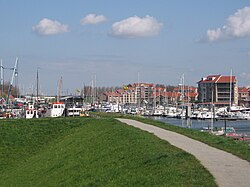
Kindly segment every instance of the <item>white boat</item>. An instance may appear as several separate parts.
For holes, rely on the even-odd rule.
[[[72,117],[76,116],[80,116],[80,115],[82,112],[82,108],[78,108],[74,106],[70,108],[68,108],[66,109],[67,113],[66,115]]]
[[[172,118],[177,117],[177,111],[176,107],[166,107],[165,112],[164,110],[164,115],[169,118]]]
[[[244,111],[240,112],[242,113],[242,118],[248,120],[250,120],[250,111]]]
[[[186,117],[186,111],[185,110],[181,110],[177,115],[177,118],[185,119]]]
[[[224,127],[223,126],[220,130],[216,131],[212,131],[213,134],[216,135],[221,136],[222,135],[226,135],[227,137],[227,134],[237,133],[236,132],[234,127],[226,127],[226,131]]]
[[[153,110],[152,116],[162,116],[163,114],[163,110],[162,110],[157,109]]]
[[[197,110],[195,114],[197,120],[198,119],[202,120],[211,119],[217,119],[218,117],[216,113],[209,111],[198,111],[197,113]]]
[[[28,103],[28,107],[25,111],[25,118],[28,119],[35,118],[39,118],[38,111],[38,110],[34,108],[34,104],[32,103]]]
[[[58,117],[63,116],[63,115],[65,111],[65,104],[62,102],[54,102],[54,104],[53,102],[51,106],[50,104],[45,114],[45,117]]]

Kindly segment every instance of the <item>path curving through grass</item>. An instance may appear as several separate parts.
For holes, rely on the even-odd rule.
[[[0,186],[216,186],[214,179],[210,173],[191,155],[148,133],[143,132],[136,128],[125,125],[115,119],[107,118],[94,119],[90,118],[61,118],[57,119],[40,119],[3,121],[0,125],[1,130],[0,143],[0,154],[5,156],[1,158]]]
[[[250,164],[246,161],[239,158],[227,152],[216,149],[198,141],[192,139],[180,134],[171,131],[165,130],[155,126],[149,125],[144,123],[129,119],[117,119],[120,121],[127,124],[149,132],[154,134],[158,137],[169,142],[171,144],[186,151],[191,154],[201,161],[201,162],[211,173],[215,178],[219,186],[225,187],[232,186],[239,186],[244,187],[244,186],[248,187],[250,183]]]

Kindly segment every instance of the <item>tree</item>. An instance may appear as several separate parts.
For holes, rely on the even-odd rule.
[[[3,89],[3,96],[2,95],[2,91],[0,93],[0,96],[5,98],[7,97],[10,84],[10,82],[4,82]],[[18,97],[16,96],[20,95],[20,91],[18,87],[15,87],[13,84],[12,86],[11,93],[9,93],[15,97]],[[1,86],[1,91],[2,89],[2,88]]]

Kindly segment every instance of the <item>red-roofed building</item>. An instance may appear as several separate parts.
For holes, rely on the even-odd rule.
[[[199,102],[204,103],[211,103],[223,105],[227,105],[227,106],[231,104],[238,104],[238,93],[237,80],[235,76],[230,76],[214,75],[210,75],[206,77],[201,79],[198,83],[198,98]]]
[[[121,94],[117,92],[107,92],[103,94],[106,96],[106,101],[112,103],[119,103],[121,100]]]
[[[185,98],[190,102],[194,102],[198,100],[198,93],[196,92],[187,92],[189,93],[185,93]]]
[[[186,92],[192,93],[196,93],[197,91],[197,87],[189,86],[184,86],[183,89],[184,93],[188,93]],[[173,91],[173,92],[177,92],[181,93],[182,91],[182,86],[181,85],[179,86],[174,88]]]
[[[157,105],[158,104],[162,105],[167,103],[170,104],[175,104],[181,101],[182,97],[180,96],[182,96],[178,87],[173,91],[167,91],[166,87],[162,85],[158,85],[146,83],[132,83],[134,84],[125,85],[121,88],[113,92],[108,92],[104,93],[104,97],[102,100],[107,102],[125,104],[141,106],[145,105],[146,102],[150,105],[152,105],[155,101]],[[185,86],[184,89],[185,96],[184,99],[186,102],[191,101],[196,101],[198,93],[197,92],[197,88],[188,86]]]
[[[183,89],[184,94],[184,98],[182,95],[180,98],[180,100],[181,102],[183,98],[185,102],[194,102],[198,100],[198,96],[197,87],[190,86],[186,86],[185,84],[185,86],[179,85],[179,86],[174,88],[173,91],[173,92],[178,93],[179,93],[181,94]]]
[[[174,104],[179,101],[180,101],[181,95],[181,93],[177,92],[167,92],[164,91],[160,92],[153,92],[150,97],[150,103],[153,103],[155,101],[157,105],[160,104],[161,104],[161,105],[165,103]]]
[[[247,107],[249,107],[250,105],[250,94],[249,96],[250,92],[250,88],[243,87],[239,87],[238,90],[238,101],[239,105],[243,105]]]
[[[135,99],[137,104],[141,105],[144,101],[149,102],[151,93],[152,93],[154,88],[155,88],[155,85],[151,83],[136,83],[132,84],[132,86],[134,88],[135,94]]]
[[[120,90],[119,93],[121,94],[121,98],[120,103],[125,104],[136,104],[137,102],[136,98],[136,94],[135,89],[131,88],[133,87],[129,87],[123,90]]]

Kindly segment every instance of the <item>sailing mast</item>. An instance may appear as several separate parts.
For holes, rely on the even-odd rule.
[[[16,74],[16,70],[18,62],[18,58],[16,58],[15,65],[13,71],[11,82],[9,88],[7,97],[6,102],[7,106],[9,103],[9,99],[12,88],[13,83],[15,74]]]
[[[15,85],[16,93],[16,97],[19,98],[20,91],[19,90],[18,76],[18,64],[17,62],[17,66],[15,70],[15,76],[14,74],[15,78]]]
[[[1,96],[3,99],[4,95],[4,76],[3,72],[4,74],[3,68],[4,70],[2,59],[1,60],[1,72],[0,70],[1,74]]]
[[[183,128],[183,122],[185,121],[183,121],[184,107],[184,100],[185,96],[184,89],[184,73],[183,73],[180,79],[180,85],[179,83],[181,90],[181,95],[182,101],[181,116],[180,115],[181,119],[182,126]]]
[[[154,95],[153,93],[154,97],[153,108],[153,115],[155,113],[156,107],[156,85],[154,85]]]
[[[94,105],[97,101],[97,92],[96,79],[96,75],[94,75],[94,84],[93,82],[94,86],[94,91],[93,89],[94,95]]]
[[[94,104],[94,80],[93,79],[91,80],[91,104]],[[112,98],[113,101],[113,98]],[[93,77],[92,77],[93,78]]]
[[[141,90],[139,81],[139,77],[140,75],[138,71],[137,80],[137,98],[138,110],[140,108],[141,96]]]
[[[63,81],[62,76],[61,76],[58,82],[57,93],[57,102],[61,101],[60,100],[61,95],[62,91],[62,87]]]
[[[214,103],[213,105],[214,101],[213,102],[214,98],[214,95],[213,97],[214,92],[213,88],[215,87],[212,87],[212,93],[211,104],[212,102],[211,108],[212,106],[211,111],[211,131],[213,131],[214,125],[214,114],[215,116],[214,107]]]
[[[230,76],[230,104],[229,107],[230,105],[230,109],[231,111],[232,103],[232,69],[231,67]]]
[[[40,68],[37,68],[37,91],[36,89],[37,93],[36,94],[37,98],[36,101],[37,99],[37,103],[38,105],[38,101],[39,89],[39,80],[38,69]]]
[[[184,74],[182,74],[180,81],[181,91],[182,105],[182,116],[184,112],[184,101],[185,97],[184,88]]]

